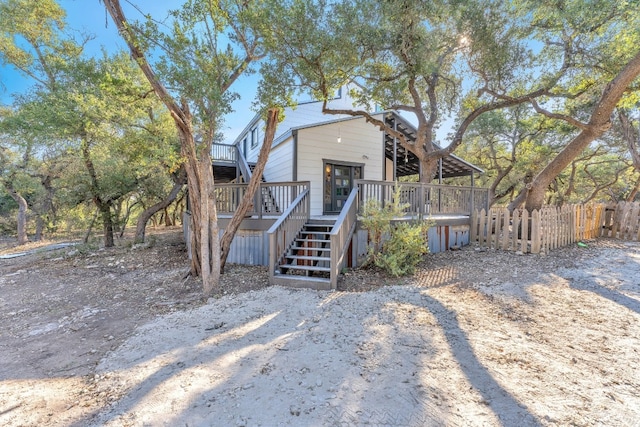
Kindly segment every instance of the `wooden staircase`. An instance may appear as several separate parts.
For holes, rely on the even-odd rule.
[[[331,245],[330,234],[335,224],[335,220],[323,219],[310,219],[305,224],[294,240],[292,245],[279,262],[276,273],[279,280],[286,282],[286,286],[310,288],[321,290],[331,290],[330,278],[331,266]]]
[[[261,187],[259,191],[261,192],[262,198],[262,209],[264,213],[271,214],[281,214],[282,212],[269,188],[267,187]],[[248,163],[250,174],[254,171],[257,163]],[[247,183],[251,176],[247,177],[242,176],[243,181]],[[261,182],[265,183],[267,182],[263,175],[261,178]]]

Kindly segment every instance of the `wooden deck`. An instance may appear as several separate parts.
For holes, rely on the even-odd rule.
[[[335,289],[337,277],[344,266],[352,266],[366,254],[368,238],[366,230],[359,228],[360,218],[357,214],[367,200],[377,199],[382,207],[393,201],[399,194],[404,207],[402,215],[395,221],[434,221],[434,226],[429,229],[429,249],[433,253],[468,244],[470,240],[470,225],[472,208],[486,205],[488,193],[486,189],[466,187],[413,183],[396,184],[391,182],[359,181],[349,197],[348,213],[344,211],[339,215],[311,215],[309,203],[310,182],[262,183],[253,200],[253,205],[241,225],[232,244],[228,262],[269,266],[270,280],[273,284],[295,282],[295,286],[311,287],[315,289]],[[293,256],[289,252],[298,234],[311,221],[330,221],[336,225],[326,234],[331,236],[330,250],[322,248],[330,257],[330,261],[323,261],[328,277],[318,277],[314,275],[286,275],[287,268],[282,268],[284,258]],[[225,228],[246,192],[247,184],[221,184],[216,187],[219,224],[221,231]],[[320,267],[314,265],[315,272],[320,271]]]

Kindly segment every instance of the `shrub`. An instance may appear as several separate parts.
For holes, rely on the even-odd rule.
[[[396,225],[391,227],[390,237],[383,243],[382,251],[374,258],[375,265],[381,268],[390,274],[396,277],[415,273],[415,268],[422,258],[424,254],[428,253],[427,238],[427,231],[431,224],[425,222],[415,223],[401,222]]]
[[[382,207],[377,200],[371,199],[366,202],[361,213],[362,219],[362,227],[368,231],[370,244],[367,257],[364,265],[374,264],[393,276],[412,274],[423,255],[428,252],[427,239],[427,229],[433,225],[430,221],[400,222],[394,224],[394,218],[404,217],[404,211],[408,205],[401,203],[401,194],[400,187],[396,185],[392,199],[392,203]]]

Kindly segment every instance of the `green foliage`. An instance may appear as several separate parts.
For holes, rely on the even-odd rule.
[[[409,223],[407,222],[401,222],[391,227],[389,239],[383,243],[382,252],[374,257],[375,265],[381,268],[391,275],[396,277],[413,274],[418,263],[421,261],[423,254],[428,253],[427,238],[426,232],[431,225],[424,222]]]
[[[77,43],[63,34],[65,27],[65,12],[55,0],[0,0],[0,61],[5,64],[11,64],[22,73],[34,79],[38,84],[53,88],[61,71],[68,66],[68,61],[78,56],[82,50],[82,41]]]
[[[397,221],[398,218],[404,217],[404,210],[409,206],[401,202],[402,198],[401,186],[396,185],[391,202],[382,207],[378,199],[368,199],[361,212],[361,226],[368,231],[370,244],[365,265],[374,264],[394,276],[401,276],[413,273],[423,254],[428,253],[427,238],[427,230],[434,224],[430,221],[417,221],[413,222]]]

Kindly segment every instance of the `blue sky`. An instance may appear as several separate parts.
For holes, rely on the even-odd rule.
[[[86,54],[91,55],[100,55],[103,47],[109,52],[115,52],[119,50],[128,50],[127,46],[117,33],[115,26],[111,20],[106,14],[104,6],[97,0],[58,0],[59,4],[66,10],[68,28],[77,31],[82,31],[96,37],[86,45]],[[241,95],[241,99],[235,102],[233,106],[235,111],[227,117],[223,131],[227,142],[232,142],[248,122],[255,114],[250,108],[254,97],[257,80],[257,76],[241,78],[233,87]],[[11,67],[0,67],[0,104],[8,105],[12,104],[12,94],[21,93],[30,87],[33,83],[29,78],[25,77]],[[143,11],[150,14],[157,19],[163,19],[167,14],[167,9],[177,7],[178,2],[166,0],[136,0],[135,4]],[[123,0],[122,6],[128,19],[138,19],[142,16]]]

